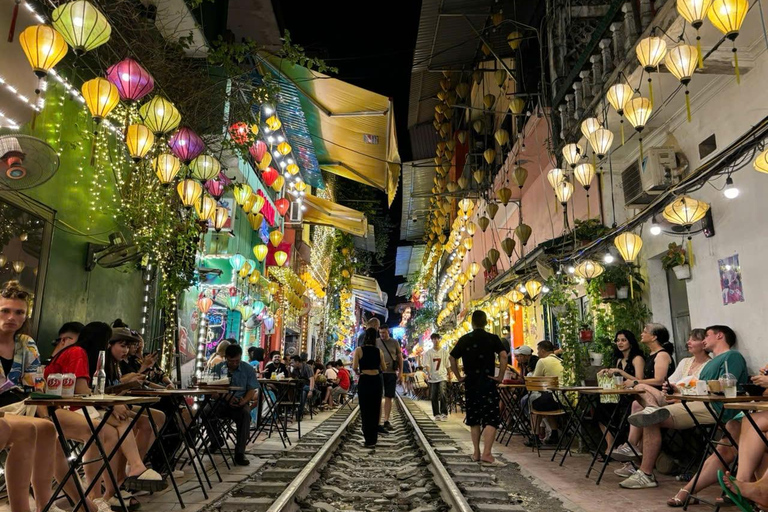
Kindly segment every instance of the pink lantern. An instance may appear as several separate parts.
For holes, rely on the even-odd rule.
[[[187,127],[180,127],[169,139],[168,143],[172,153],[186,164],[188,164],[203,152],[205,145],[203,141],[194,131]]]
[[[250,153],[255,160],[260,163],[262,160],[268,148],[266,144],[262,140],[257,140],[249,149]]]
[[[131,58],[126,58],[108,68],[106,78],[117,87],[121,101],[138,101],[149,93],[154,89],[154,81],[152,77],[138,62]]]
[[[270,316],[265,318],[264,319],[264,326],[266,330],[266,331],[271,332],[274,326],[274,318]]]
[[[217,201],[221,197],[224,191],[225,184],[217,178],[212,180],[208,180],[205,185],[206,188],[213,198],[214,197]]]

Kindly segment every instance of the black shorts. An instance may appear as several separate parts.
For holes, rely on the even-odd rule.
[[[488,377],[486,380],[471,383],[465,382],[466,412],[466,418],[465,423],[470,426],[491,426],[498,429],[500,422],[500,397],[496,382]]]
[[[537,411],[546,412],[558,410],[561,408],[559,403],[556,400],[551,392],[542,392],[538,398],[531,403],[532,410]]]
[[[384,395],[387,398],[394,398],[396,393],[397,375],[396,373],[383,373],[382,376],[383,379]]]

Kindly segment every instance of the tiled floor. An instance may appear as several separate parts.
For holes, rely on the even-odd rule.
[[[500,455],[507,460],[518,464],[522,473],[532,480],[534,484],[560,498],[566,507],[574,511],[597,512],[614,512],[619,511],[630,512],[653,512],[670,511],[665,501],[674,495],[682,485],[671,476],[657,475],[660,486],[654,489],[634,490],[624,490],[617,485],[622,479],[612,473],[618,466],[616,462],[610,464],[599,486],[595,485],[596,476],[594,470],[590,479],[584,477],[591,458],[580,454],[568,457],[562,467],[550,460],[552,452],[543,452],[540,458],[531,449],[524,446],[520,436],[514,436],[508,446],[495,444],[493,452]],[[464,418],[463,414],[452,414],[447,422],[436,423],[439,427],[460,444],[470,453],[472,448],[468,428],[463,422]],[[423,400],[416,403],[431,416],[431,403]],[[712,497],[719,494],[713,488],[703,494]],[[705,505],[700,505],[690,509],[695,511],[710,509]]]
[[[285,450],[279,438],[275,433],[270,439],[262,435],[247,449],[248,457],[251,462],[251,466],[234,466],[228,471],[219,456],[215,457],[223,482],[219,483],[212,470],[209,474],[214,489],[208,489],[208,497],[207,501],[198,487],[198,483],[193,471],[190,467],[185,468],[187,473],[181,479],[177,479],[186,508],[182,509],[178,502],[173,487],[169,484],[168,488],[159,493],[137,497],[142,506],[140,510],[155,512],[168,512],[175,511],[196,512],[208,505],[217,501],[239,483],[247,478],[252,474],[272,456]],[[307,416],[301,425],[303,434],[310,432],[330,416],[332,412],[322,412],[311,419]],[[12,512],[6,500],[0,504],[0,512]],[[295,443],[298,435],[294,432],[289,434],[291,440]],[[64,500],[60,500],[59,505],[65,510],[69,510]]]

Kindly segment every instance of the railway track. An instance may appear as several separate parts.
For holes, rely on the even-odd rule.
[[[483,466],[474,462],[425,414],[412,401],[398,398],[390,420],[394,428],[390,434],[380,436],[376,449],[364,448],[358,409],[342,408],[313,431],[303,436],[296,446],[265,466],[248,480],[237,486],[232,493],[208,509],[223,512],[251,511],[268,512],[335,512],[339,511],[418,512],[497,512],[524,511],[497,482],[496,468]]]

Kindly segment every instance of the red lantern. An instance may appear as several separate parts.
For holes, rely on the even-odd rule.
[[[268,167],[262,174],[262,178],[264,182],[267,186],[271,187],[277,179],[279,175],[276,169],[272,168],[273,167]]]
[[[290,203],[288,199],[284,198],[280,198],[275,201],[275,206],[277,210],[280,214],[282,216],[284,216],[288,210],[290,206]]]
[[[248,149],[253,158],[259,163],[261,162],[268,148],[266,144],[262,140],[258,140]]]
[[[247,144],[250,136],[250,130],[247,124],[243,122],[236,122],[229,127],[229,133],[234,143],[242,145]]]

